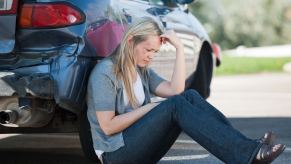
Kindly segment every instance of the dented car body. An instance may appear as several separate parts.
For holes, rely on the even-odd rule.
[[[0,0],[0,133],[23,133],[56,132],[80,132],[81,142],[85,153],[88,157],[92,157],[92,150],[89,125],[86,116],[86,88],[88,78],[92,69],[98,61],[112,53],[119,43],[126,26],[139,17],[146,16],[152,17],[161,22],[166,29],[174,29],[185,45],[187,68],[187,76],[186,87],[195,89],[206,99],[209,95],[213,69],[216,65],[218,60],[213,53],[213,46],[205,30],[199,21],[187,10],[186,6],[191,0],[154,1],[148,0],[110,0],[106,1],[94,0],[12,0]],[[155,70],[167,78],[170,76],[166,70],[173,69],[174,49],[170,46],[163,46],[160,53],[156,58],[152,66]]]

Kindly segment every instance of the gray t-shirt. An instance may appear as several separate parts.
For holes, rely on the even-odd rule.
[[[117,115],[125,113],[125,108],[123,94],[123,86],[121,81],[117,79],[113,71],[113,63],[111,58],[106,58],[99,62],[94,68],[91,73],[88,84],[87,93],[87,104],[88,108],[87,112],[87,116],[90,123],[93,142],[94,150],[101,150],[105,152],[111,152],[116,150],[123,146],[124,146],[124,142],[122,132],[109,136],[104,133],[100,127],[96,115],[96,111],[114,111]],[[139,70],[138,68],[138,72],[141,78],[145,94],[145,100],[144,105],[150,102],[151,95],[153,95],[156,88],[164,79],[156,74],[152,69],[148,69],[144,71]]]

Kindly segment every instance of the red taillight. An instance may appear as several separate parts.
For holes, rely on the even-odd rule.
[[[69,26],[69,25],[78,24],[84,21],[84,17],[82,13],[68,4],[50,4],[46,3],[44,4],[24,4],[21,8],[19,20],[19,26],[23,28],[53,28]]]
[[[17,12],[17,8],[18,0],[0,0],[0,15],[16,14]]]
[[[221,63],[221,50],[220,46],[216,43],[213,43],[212,46],[213,52],[216,59],[216,66],[219,66]]]

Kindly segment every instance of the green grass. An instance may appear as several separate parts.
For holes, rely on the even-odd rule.
[[[220,67],[216,68],[215,73],[215,75],[226,75],[247,74],[256,73],[269,72],[279,72],[283,71],[283,65],[289,62],[291,62],[291,57],[285,58],[264,58],[244,57],[233,57],[224,55],[223,57],[222,55],[222,63]]]

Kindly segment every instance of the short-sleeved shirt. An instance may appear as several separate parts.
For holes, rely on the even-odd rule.
[[[113,63],[112,58],[106,58],[99,62],[94,68],[91,73],[88,84],[87,91],[87,104],[88,108],[87,112],[87,116],[90,123],[93,142],[94,150],[101,150],[105,152],[111,152],[116,150],[123,146],[124,146],[124,142],[122,132],[111,135],[106,135],[102,130],[98,122],[96,115],[96,111],[115,111],[116,115],[122,114],[126,112],[125,109],[123,94],[124,89],[123,88],[122,81],[117,79],[114,73],[113,68]],[[156,88],[164,79],[155,73],[152,69],[148,68],[143,71],[138,67],[137,71],[140,75],[144,90],[145,94],[145,100],[143,104],[144,105],[150,102],[151,95],[153,95]]]

